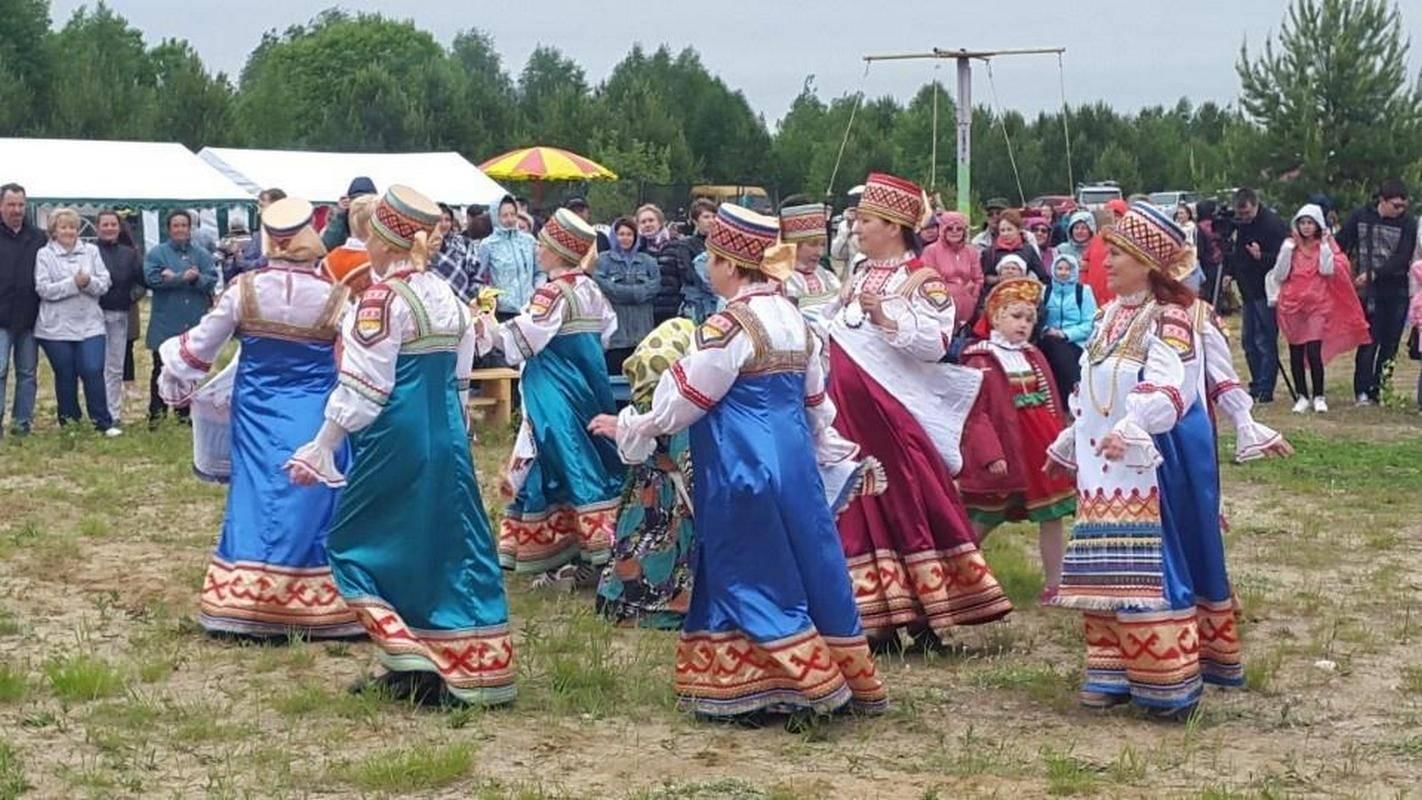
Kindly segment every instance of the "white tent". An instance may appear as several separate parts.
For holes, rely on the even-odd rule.
[[[381,192],[393,184],[405,184],[433,199],[453,206],[492,205],[507,193],[502,187],[457,153],[441,152],[391,154],[381,153],[343,153],[221,148],[207,147],[198,152],[203,159],[254,194],[266,188],[279,187],[289,195],[301,197],[315,203],[336,203],[345,192],[352,178],[362,176],[371,178]]]
[[[144,245],[151,246],[158,244],[160,213],[171,208],[198,209],[206,221],[215,224],[217,208],[244,214],[254,203],[253,195],[177,143],[0,138],[0,183],[14,182],[24,186],[35,209],[38,223],[43,225],[50,210],[60,206],[72,206],[89,216],[106,207],[126,208],[142,213]]]

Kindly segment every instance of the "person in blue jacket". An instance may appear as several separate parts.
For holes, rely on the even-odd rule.
[[[1064,396],[1070,393],[1080,379],[1080,358],[1082,350],[1092,331],[1098,306],[1092,288],[1080,282],[1080,261],[1072,253],[1058,253],[1053,263],[1050,287],[1043,300],[1043,327],[1038,344],[1050,364],[1059,389]]]
[[[144,281],[153,293],[146,343],[154,358],[150,386],[149,420],[151,424],[167,414],[167,407],[158,392],[158,379],[163,367],[159,349],[164,341],[184,333],[198,324],[211,306],[213,291],[220,275],[210,252],[192,243],[192,217],[188,211],[180,209],[170,212],[167,218],[168,240],[149,251],[143,264]],[[177,415],[184,420],[188,419],[188,409],[180,408]]]
[[[607,345],[606,358],[608,374],[621,374],[623,362],[654,326],[654,305],[661,286],[660,268],[655,258],[640,248],[640,237],[634,223],[626,218],[620,218],[614,224],[609,249],[598,256],[594,279],[605,297],[609,300],[617,316],[618,324]]]

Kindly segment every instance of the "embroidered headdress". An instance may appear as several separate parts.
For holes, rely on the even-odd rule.
[[[822,204],[809,204],[783,208],[780,213],[781,239],[788,244],[827,238],[827,224],[828,216],[826,207]]]
[[[262,213],[261,219],[263,234],[263,252],[268,259],[301,263],[313,262],[325,255],[326,250],[311,224],[314,211],[311,203],[299,198],[287,197],[270,204]]]
[[[570,264],[580,264],[595,246],[597,238],[596,230],[576,213],[566,208],[559,208],[539,232],[539,242],[555,252]]]
[[[994,319],[999,311],[1013,303],[1025,303],[1035,308],[1040,304],[1044,288],[1036,278],[1026,277],[1024,278],[1012,278],[1001,281],[990,292],[986,301],[986,308],[989,321]]]
[[[785,260],[777,257],[766,264],[767,251],[777,244],[779,235],[779,224],[777,219],[765,216],[733,204],[723,203],[718,209],[706,242],[707,250],[741,267],[763,272],[772,279],[783,280],[789,273],[782,270],[783,266],[794,266],[781,263]]]
[[[434,231],[442,216],[441,209],[432,201],[417,191],[407,186],[395,185],[388,188],[375,210],[371,222],[372,232],[390,245],[401,250],[411,250],[414,246],[417,233],[423,232],[427,236]]]
[[[858,207],[859,213],[871,215],[915,231],[920,227],[926,205],[923,190],[913,182],[883,173],[871,173],[867,178]]]
[[[1167,215],[1152,205],[1138,201],[1118,220],[1113,228],[1104,234],[1106,241],[1127,252],[1154,270],[1159,270],[1173,276],[1178,262],[1186,252],[1185,234],[1178,224]]]

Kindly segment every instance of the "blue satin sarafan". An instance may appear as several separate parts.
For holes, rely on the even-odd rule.
[[[887,702],[862,630],[837,529],[825,496],[805,407],[805,353],[771,352],[757,354],[728,391],[691,428],[695,541],[692,568],[694,587],[677,650],[677,690],[682,708],[721,717],[757,711],[833,710],[851,702],[867,712],[883,708]],[[730,307],[744,325],[760,326],[749,309],[735,303]],[[761,329],[752,338],[759,342],[769,341]]]
[[[231,410],[231,476],[221,536],[205,579],[198,622],[208,631],[267,636],[343,637],[362,634],[362,629],[331,581],[326,552],[327,532],[340,491],[321,486],[301,487],[291,484],[282,466],[296,449],[313,437],[322,423],[326,398],[336,383],[337,371],[333,344],[244,334],[233,387]],[[348,456],[344,448],[336,454],[337,466],[343,468]]]

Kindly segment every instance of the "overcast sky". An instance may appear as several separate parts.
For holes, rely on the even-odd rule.
[[[447,45],[458,31],[476,26],[492,34],[508,71],[516,77],[535,45],[553,44],[584,67],[591,83],[599,83],[634,44],[696,48],[708,68],[744,94],[772,126],[786,111],[809,74],[825,99],[863,88],[872,96],[892,94],[904,99],[934,76],[932,61],[875,63],[865,81],[862,55],[928,51],[934,47],[981,49],[1065,46],[1066,99],[1073,104],[1102,100],[1123,111],[1179,100],[1233,102],[1239,89],[1234,67],[1240,45],[1247,39],[1252,49],[1280,27],[1288,0],[1060,0],[1052,3],[943,0],[823,0],[816,2],[761,0],[598,2],[591,0],[344,0],[287,0],[255,3],[233,0],[107,0],[110,6],[143,31],[151,45],[168,36],[188,39],[211,67],[235,77],[265,30],[302,23],[332,5],[412,20]],[[1000,106],[1029,114],[1061,104],[1055,56],[1001,58],[993,68]],[[1415,75],[1422,62],[1422,0],[1398,0],[1413,45],[1410,72]],[[975,74],[975,104],[992,103],[987,71],[979,67]],[[60,26],[84,0],[52,0],[52,17]],[[939,78],[953,86],[953,62],[943,62]]]

